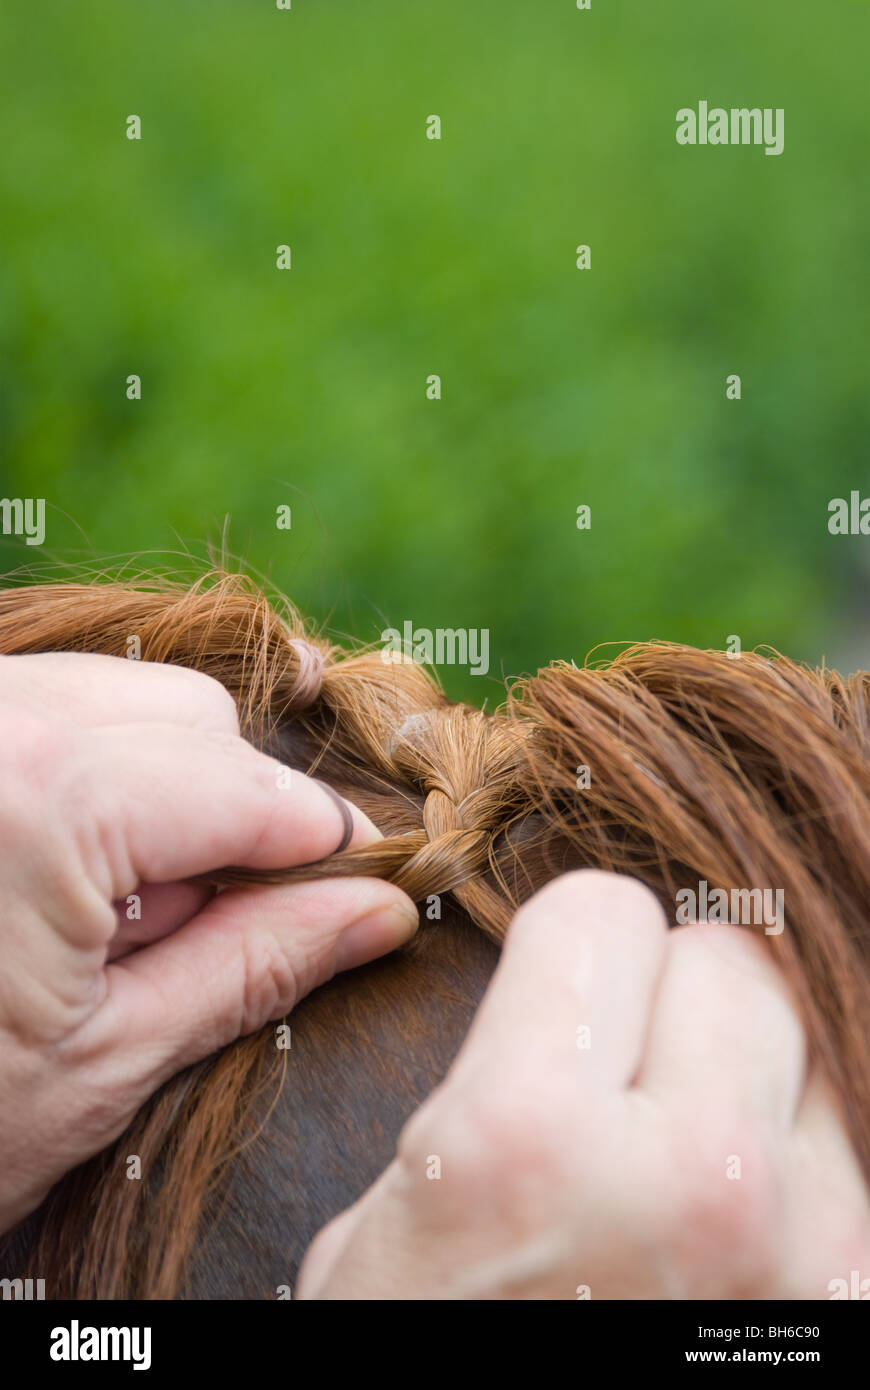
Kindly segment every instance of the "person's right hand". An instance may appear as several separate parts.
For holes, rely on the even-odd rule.
[[[404,1129],[393,1164],[366,1195],[316,1237],[300,1272],[299,1297],[310,1299],[686,1299],[829,1298],[831,1280],[870,1275],[870,1202],[838,1109],[816,1069],[808,1073],[804,1032],[780,973],[762,942],[740,927],[700,924],[670,930],[652,893],[630,878],[583,870],[554,881],[521,909],[509,930],[502,960],[454,1068]]]

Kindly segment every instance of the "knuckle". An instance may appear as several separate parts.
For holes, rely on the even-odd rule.
[[[199,738],[203,740],[203,746],[246,765],[252,776],[267,782],[267,774],[270,768],[269,760],[235,730],[207,728],[199,731]]]
[[[783,976],[766,941],[753,930],[734,924],[704,921],[677,927],[671,936],[676,949],[699,952],[715,957],[717,967],[724,963],[732,969],[740,987],[744,989],[747,976],[753,983],[772,986],[780,993],[784,993]]]
[[[42,720],[23,710],[0,707],[0,747],[2,751],[2,769],[0,773],[0,830],[3,845],[10,850],[23,842],[30,846],[45,843],[56,820],[56,807],[74,781],[72,746],[64,729]]]
[[[575,1165],[578,1148],[573,1108],[561,1086],[542,1087],[539,1080],[536,1088],[477,1085],[456,1095],[445,1085],[406,1125],[399,1139],[398,1154],[401,1163],[418,1175],[434,1156],[441,1158],[453,1189],[469,1204],[499,1202],[517,1223],[531,1228],[549,1206]]]
[[[640,880],[629,876],[595,869],[578,869],[565,874],[553,880],[519,909],[514,922],[521,929],[536,917],[538,908],[566,915],[576,914],[581,905],[585,914],[600,913],[608,918],[625,917],[645,929],[654,930],[663,936],[667,929],[667,920],[655,894]]]
[[[689,964],[702,988],[709,988],[714,982],[716,999],[738,1018],[745,1015],[764,1019],[765,1031],[772,1045],[787,1053],[802,1053],[805,1049],[805,1031],[793,990],[770,949],[760,937],[745,928],[719,923],[699,923],[676,927],[670,935],[671,951]]]
[[[239,730],[239,719],[236,701],[228,689],[217,678],[198,669],[185,667],[172,667],[172,671],[181,673],[187,683],[200,715],[200,722],[219,731],[238,734]]]
[[[119,841],[106,817],[98,814],[104,803],[105,776],[100,760],[94,757],[91,732],[77,728],[73,739],[67,726],[54,724],[18,710],[11,716],[3,709],[0,713],[0,745],[3,749],[0,777],[0,841],[8,883],[16,883],[24,899],[65,938],[82,950],[102,951],[115,927],[115,914],[108,897],[111,877],[105,866],[117,862],[130,877]]]
[[[22,778],[32,787],[41,787],[55,778],[58,765],[69,751],[69,740],[64,729],[40,718],[19,707],[0,706],[0,746],[3,750],[4,778]]]
[[[757,1131],[740,1118],[729,1124],[726,1117],[718,1117],[710,1127],[699,1126],[696,1117],[691,1122],[695,1137],[689,1141],[688,1130],[674,1147],[671,1164],[672,1217],[676,1233],[675,1252],[690,1292],[708,1277],[728,1297],[748,1297],[762,1293],[773,1281],[778,1267],[781,1245],[781,1206],[774,1161],[767,1145],[761,1140]]]
[[[267,1022],[292,1010],[301,994],[300,982],[295,963],[288,952],[271,932],[242,936],[242,977],[244,982],[238,1035],[246,1035],[261,1027]]]
[[[616,916],[630,920],[635,927],[664,937],[668,930],[668,924],[662,907],[653,891],[640,880],[625,874],[604,874],[596,871],[596,893],[600,895],[602,901],[613,904],[610,910]]]

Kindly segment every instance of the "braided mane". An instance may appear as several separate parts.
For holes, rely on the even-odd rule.
[[[218,572],[189,587],[62,584],[0,591],[0,652],[91,651],[191,666],[218,678],[235,697],[244,735],[283,762],[317,776],[357,803],[384,833],[384,841],[312,865],[268,872],[227,865],[209,877],[219,885],[289,882],[344,874],[380,876],[398,885],[422,906],[442,897],[493,940],[501,941],[516,906],[567,867],[593,866],[637,875],[653,889],[673,921],[675,893],[701,879],[726,891],[772,884],[784,889],[787,926],[781,937],[765,938],[798,994],[812,1048],[839,1093],[865,1174],[870,1181],[870,1040],[866,1012],[870,977],[870,708],[867,677],[811,670],[774,655],[745,653],[738,658],[665,643],[635,645],[601,668],[558,663],[512,687],[503,707],[490,714],[446,699],[433,678],[414,663],[371,650],[343,650],[310,631],[290,603],[274,604],[245,579]],[[253,1098],[276,1074],[271,1027],[172,1080],[143,1110],[114,1147],[65,1179],[48,1199],[31,1256],[43,1276],[50,1261],[57,1289],[80,1296],[174,1296],[181,1286],[200,1217],[218,1191],[229,1160],[247,1135]],[[151,1185],[116,1182],[118,1155],[139,1152],[152,1175]],[[74,1205],[89,1213],[86,1249],[65,1218]],[[153,1230],[176,1232],[168,1247]]]

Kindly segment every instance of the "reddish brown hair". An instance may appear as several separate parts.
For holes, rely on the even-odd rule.
[[[870,771],[868,678],[807,669],[773,654],[729,655],[662,643],[635,646],[600,668],[557,664],[513,687],[502,710],[490,714],[446,700],[428,674],[411,662],[385,662],[380,652],[345,652],[309,634],[290,605],[277,609],[243,579],[217,574],[191,588],[55,585],[0,593],[0,653],[83,650],[124,656],[130,636],[139,637],[142,659],[196,667],[222,680],[236,698],[245,735],[295,766],[314,772],[359,804],[383,831],[385,841],[305,868],[267,874],[226,866],[215,882],[291,881],[331,874],[370,874],[390,879],[421,903],[438,894],[453,913],[499,942],[517,905],[565,868],[589,865],[636,875],[655,892],[672,921],[677,891],[706,880],[710,889],[782,888],[786,907],[785,931],[765,938],[797,992],[811,1045],[839,1095],[865,1173],[870,1181],[870,1030],[866,1021],[870,971]],[[59,1183],[30,1229],[30,1266],[49,1278],[55,1296],[173,1296],[181,1287],[202,1212],[213,1208],[232,1157],[245,1140],[257,1093],[280,1072],[271,1028],[174,1078],[141,1112],[119,1143]],[[118,1155],[140,1153],[148,1183],[117,1182]],[[440,929],[433,925],[408,950],[419,959]],[[589,785],[577,785],[580,766],[589,768]]]

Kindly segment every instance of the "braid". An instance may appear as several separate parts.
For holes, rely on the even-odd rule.
[[[480,929],[499,941],[517,905],[563,869],[588,865],[634,874],[655,891],[672,921],[676,890],[704,878],[711,890],[747,892],[767,883],[786,893],[788,926],[782,936],[765,937],[801,1001],[811,1043],[844,1101],[865,1171],[870,1178],[870,1035],[866,1023],[870,954],[866,907],[870,891],[870,705],[867,676],[842,678],[748,652],[739,658],[656,642],[629,649],[603,670],[558,664],[517,685],[504,707],[490,714],[448,701],[433,679],[412,661],[372,651],[347,652],[307,633],[298,612],[285,602],[278,611],[244,579],[217,574],[191,588],[65,585],[0,592],[0,651],[87,650],[122,655],[133,637],[143,659],[193,666],[219,679],[236,698],[243,733],[279,759],[319,777],[358,805],[383,832],[383,841],[309,865],[267,872],[228,866],[209,877],[217,884],[289,883],[337,875],[372,875],[391,880],[418,902],[447,893]],[[580,793],[574,776],[580,764],[591,774]]]

